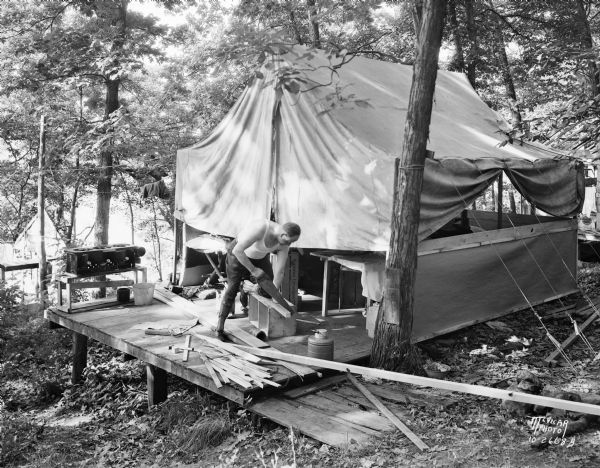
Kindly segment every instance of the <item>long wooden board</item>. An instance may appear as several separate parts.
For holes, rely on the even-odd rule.
[[[262,401],[253,403],[247,408],[286,427],[290,427],[326,444],[341,447],[347,447],[352,444],[361,445],[369,443],[370,439],[380,433],[371,428],[325,413],[322,408],[317,408],[299,400],[290,400],[280,397],[275,397]]]
[[[412,431],[387,407],[349,372],[348,371],[347,377],[358,390],[403,433],[421,450],[425,450],[430,448]]]
[[[360,375],[416,385],[436,388],[481,396],[544,406],[600,416],[600,405],[594,405],[513,391],[424,377],[342,363],[304,356],[292,355],[269,349],[257,349],[242,347],[244,349],[258,356],[290,361],[296,363],[340,371],[347,371]]]

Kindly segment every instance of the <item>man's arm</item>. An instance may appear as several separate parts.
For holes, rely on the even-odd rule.
[[[273,269],[274,273],[273,284],[274,282],[275,287],[279,289],[282,283],[284,274],[285,266],[287,262],[289,250],[289,246],[284,246],[277,252],[275,265]]]
[[[238,241],[232,251],[235,256],[246,269],[255,277],[260,276],[262,269],[255,267],[245,253],[245,250],[255,242],[260,240],[264,235],[267,227],[263,221],[253,223],[241,231],[237,238]]]

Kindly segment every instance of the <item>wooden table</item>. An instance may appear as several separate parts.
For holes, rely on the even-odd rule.
[[[5,276],[6,272],[13,271],[23,270],[28,269],[35,269],[39,268],[39,260],[22,261],[18,260],[12,260],[14,261],[0,263],[0,281],[5,281]]]
[[[381,254],[373,252],[349,253],[345,253],[334,251],[317,251],[310,254],[317,257],[324,261],[324,266],[322,299],[322,316],[325,317],[328,315],[328,301],[330,284],[331,262],[339,263],[344,268],[351,270],[350,268],[344,267],[340,261],[346,260],[354,262],[369,263],[385,261],[385,256]],[[341,284],[338,283],[338,289],[341,289]],[[366,301],[370,301],[368,297]]]
[[[94,281],[94,277],[133,272],[135,277],[135,282],[138,283],[138,273],[141,274],[141,282],[147,282],[147,268],[137,265],[129,268],[103,272],[95,272],[94,274],[82,275],[77,275],[70,273],[65,273],[56,279],[58,309],[68,313],[72,312],[75,306],[71,302],[72,291],[79,289],[96,288],[131,286],[134,282],[133,280],[114,280]],[[93,300],[88,302],[78,303],[76,306],[80,308],[85,307],[89,309],[94,304]],[[63,285],[65,285],[66,293],[66,301],[63,301],[63,297],[62,293]],[[97,304],[105,303],[107,300],[102,300]]]

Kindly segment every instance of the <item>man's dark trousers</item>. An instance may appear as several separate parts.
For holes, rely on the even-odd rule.
[[[226,318],[233,309],[236,295],[240,288],[242,281],[251,277],[251,273],[242,265],[232,251],[237,242],[235,240],[227,250],[226,261],[227,286],[223,293],[218,318],[217,332],[222,332]],[[251,263],[256,267],[262,269],[272,280],[273,276],[273,270],[268,255],[261,259],[250,259]],[[242,292],[240,299],[243,307],[247,307],[248,300],[246,294]]]

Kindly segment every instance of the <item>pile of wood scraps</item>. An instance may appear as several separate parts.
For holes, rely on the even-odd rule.
[[[195,339],[192,347],[192,335],[186,335],[184,346],[169,346],[170,350],[176,353],[183,353],[182,361],[187,363],[190,353],[198,353],[216,387],[220,388],[225,384],[234,383],[245,389],[256,387],[262,388],[266,385],[279,388],[279,384],[271,380],[273,369],[260,365],[261,359],[251,354],[247,353],[219,340],[196,333],[192,333]]]
[[[272,387],[281,387],[278,383],[272,380],[273,375],[278,372],[277,366],[284,367],[300,377],[314,371],[308,367],[278,360],[258,357],[253,354],[240,349],[233,345],[190,330],[190,334],[186,335],[185,344],[177,346],[168,346],[173,353],[183,353],[182,361],[187,363],[190,353],[198,353],[216,387],[220,388],[225,384],[236,384],[245,389]],[[192,347],[192,337],[194,337],[194,342]]]

